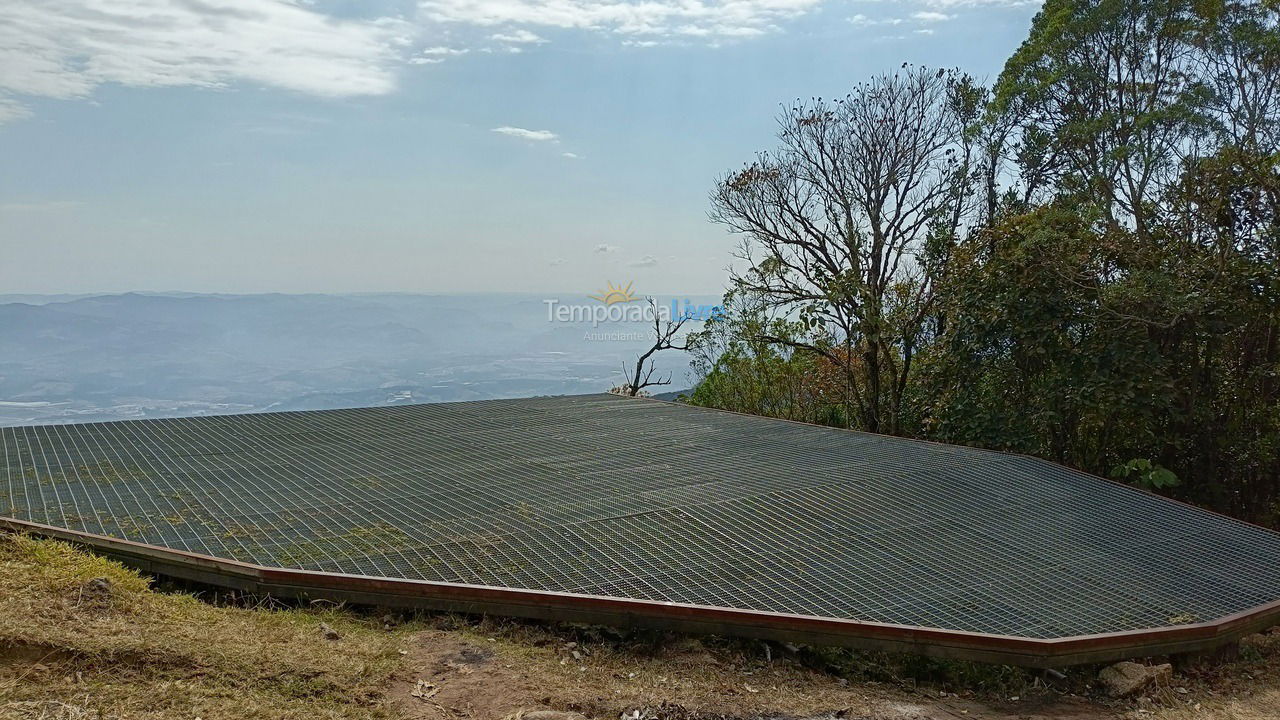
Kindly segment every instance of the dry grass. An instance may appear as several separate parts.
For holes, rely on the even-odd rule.
[[[1174,686],[1156,694],[1149,712],[1132,714],[1153,720],[1202,720],[1207,717],[1216,720],[1280,720],[1280,627],[1270,632],[1245,638],[1240,657],[1236,662],[1184,671],[1175,681]]]
[[[211,606],[189,596],[151,592],[145,579],[113,562],[80,552],[63,543],[0,534],[0,718],[204,718],[363,718],[385,716],[381,691],[402,660],[398,638],[374,627],[374,623],[338,611],[258,610]],[[339,631],[341,640],[325,640],[320,629],[322,622]]]

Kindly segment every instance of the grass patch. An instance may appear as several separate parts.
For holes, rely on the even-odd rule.
[[[401,636],[383,631],[373,620],[339,610],[251,609],[212,606],[188,595],[154,593],[148,580],[116,563],[78,551],[68,544],[0,533],[0,718],[56,717],[131,718],[365,718],[389,717],[380,693],[402,661]],[[341,640],[324,639],[321,624],[337,630]]]

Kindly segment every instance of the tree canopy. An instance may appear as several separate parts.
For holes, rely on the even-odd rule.
[[[729,311],[693,340],[700,383],[692,402],[863,429],[1036,454],[1257,521],[1280,524],[1280,15],[1275,0],[1046,0],[1025,41],[989,88],[958,71],[907,67],[856,86],[846,99],[798,103],[779,115],[779,147],[716,181],[711,216],[741,236],[746,270],[731,280]]]

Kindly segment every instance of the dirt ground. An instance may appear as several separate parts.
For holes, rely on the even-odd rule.
[[[389,698],[397,712],[410,719],[439,720],[458,718],[510,718],[522,711],[548,709],[581,713],[592,718],[651,720],[733,720],[753,718],[829,718],[845,720],[1061,720],[1223,718],[1230,720],[1280,719],[1280,634],[1250,638],[1244,662],[1177,675],[1173,684],[1129,701],[1108,700],[1080,678],[1057,688],[1027,674],[978,692],[960,687],[957,693],[931,683],[855,680],[812,667],[811,658],[760,652],[743,652],[750,644],[670,637],[639,646],[621,641],[579,642],[561,630],[550,630],[513,623],[492,623],[490,627],[421,631],[410,637],[404,669],[393,677]]]

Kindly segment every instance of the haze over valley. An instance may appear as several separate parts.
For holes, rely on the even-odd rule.
[[[0,295],[0,425],[78,422],[244,412],[312,409],[601,392],[621,383],[621,369],[643,351],[644,341],[588,339],[588,332],[645,333],[643,323],[607,323],[594,330],[589,323],[550,322],[544,298],[557,296],[491,294],[461,295],[372,294],[356,295],[216,295],[173,293],[131,293],[81,296]],[[671,351],[656,356],[660,373],[672,373],[672,389],[687,387],[687,356]],[[592,302],[581,293],[558,295],[563,302]]]

